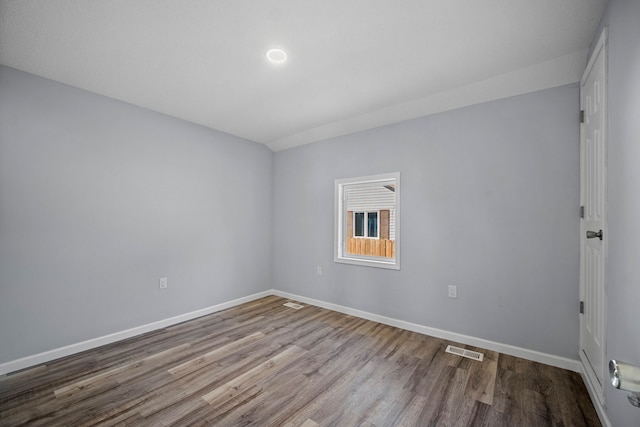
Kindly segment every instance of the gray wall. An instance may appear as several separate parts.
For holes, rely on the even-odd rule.
[[[274,288],[419,324],[561,356],[577,359],[579,328],[577,306],[579,291],[579,166],[578,85],[571,85],[464,108],[274,153]],[[333,263],[334,179],[400,171],[401,175],[401,271],[395,271]],[[447,285],[458,286],[458,299],[447,299]],[[323,267],[323,276],[316,276],[316,266]]]
[[[272,154],[267,147],[4,67],[0,67],[0,363],[221,303],[271,288],[271,194]],[[158,291],[158,278],[168,276],[169,289]]]
[[[640,0],[609,0],[600,28],[594,37],[593,46],[597,41],[602,27],[609,26],[608,75],[609,128],[608,135],[608,259],[606,274],[607,320],[607,359],[614,358],[640,366],[640,332],[639,328],[640,296],[640,222],[640,134]],[[607,415],[613,426],[640,426],[640,410],[630,405],[625,392],[616,390],[606,384]]]

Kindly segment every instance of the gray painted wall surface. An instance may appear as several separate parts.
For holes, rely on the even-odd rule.
[[[275,153],[273,173],[274,205],[274,288],[415,323],[552,354],[577,359],[579,328],[577,306],[579,291],[579,166],[578,85],[571,85],[460,109]],[[334,179],[400,171],[401,175],[401,271],[333,263]],[[447,285],[458,286],[458,299],[447,299]],[[316,266],[323,267],[323,276],[316,276]]]
[[[267,147],[11,69],[0,67],[0,363],[222,303],[271,288],[271,194],[272,154]],[[168,276],[169,289],[158,291],[158,278]]]
[[[640,0],[609,0],[600,28],[594,37],[592,45],[596,43],[602,28],[608,26],[609,31],[608,68],[608,100],[609,104],[608,131],[608,259],[606,274],[607,320],[607,360],[613,358],[640,366],[640,332],[639,328],[640,298],[640,221],[640,121]],[[628,404],[626,392],[613,389],[609,383],[605,388],[607,415],[613,426],[640,426],[640,410]]]

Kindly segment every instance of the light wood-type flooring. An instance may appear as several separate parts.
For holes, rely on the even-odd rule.
[[[193,320],[0,377],[0,425],[83,426],[87,425],[176,426],[199,425],[226,426],[544,426],[592,426],[601,425],[580,376],[576,373],[477,348],[456,345],[484,353],[484,361],[480,362],[445,352],[447,341],[308,305],[298,310],[282,306],[287,300],[272,296]]]

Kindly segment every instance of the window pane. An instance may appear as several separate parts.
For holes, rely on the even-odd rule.
[[[364,213],[362,212],[356,212],[354,215],[354,236],[357,237],[363,237],[364,235]]]
[[[368,215],[368,223],[367,236],[373,238],[377,238],[378,236],[378,216],[377,212],[369,212]]]

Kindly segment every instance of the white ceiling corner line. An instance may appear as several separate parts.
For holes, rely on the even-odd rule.
[[[376,122],[378,127],[463,107],[575,83],[579,81],[585,66],[588,51],[584,49],[550,60],[459,87],[454,88],[359,115],[321,125],[298,133],[282,137],[265,143],[274,152],[334,137],[347,135],[372,128],[371,124]]]

